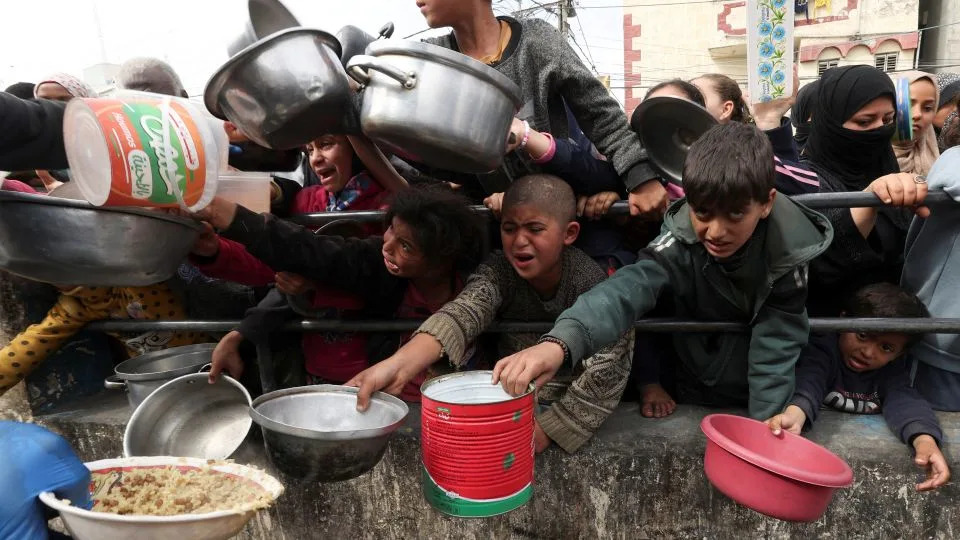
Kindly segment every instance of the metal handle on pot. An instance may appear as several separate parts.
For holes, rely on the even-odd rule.
[[[127,383],[116,375],[112,375],[107,377],[104,381],[104,387],[109,390],[125,390],[127,387]]]
[[[410,90],[416,87],[417,81],[417,75],[413,72],[405,72],[375,57],[366,55],[357,55],[350,59],[347,65],[347,72],[354,80],[361,84],[366,85],[371,81],[370,75],[366,70],[373,70],[378,71],[400,83],[404,89]]]
[[[212,370],[212,363],[207,363],[200,368],[197,373],[203,373]]]

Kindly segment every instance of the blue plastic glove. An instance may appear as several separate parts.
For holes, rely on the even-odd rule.
[[[89,491],[90,473],[65,439],[40,426],[10,421],[0,421],[0,539],[12,538],[30,540],[47,538],[47,527],[43,504],[37,497],[41,492],[52,491],[60,498],[69,499],[73,505],[87,508],[91,506]]]

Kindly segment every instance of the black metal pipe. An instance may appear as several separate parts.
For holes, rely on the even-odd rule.
[[[842,207],[878,207],[884,205],[875,194],[867,192],[838,192],[836,193],[818,193],[798,195],[791,197],[794,201],[799,202],[810,208],[815,209]],[[337,219],[348,219],[366,223],[371,222],[380,222],[383,218],[385,212],[376,210],[328,212],[303,214],[290,218],[295,222],[309,226],[319,226]],[[933,204],[947,202],[954,200],[945,192],[935,192],[927,194],[926,203]],[[611,206],[608,215],[629,215],[629,209],[626,201],[620,201]],[[471,206],[473,211],[486,215],[490,214],[490,210],[483,206]]]
[[[865,318],[810,318],[810,330],[828,332],[852,331],[877,332],[960,334],[960,318],[893,318],[887,319]],[[89,323],[86,328],[94,330],[121,332],[179,331],[226,332],[239,327],[239,321],[153,321],[131,320],[106,320]],[[288,322],[281,330],[300,332],[403,332],[415,330],[422,321],[410,320],[364,321],[316,320],[301,320]],[[657,333],[684,332],[742,332],[748,330],[748,325],[740,323],[699,321],[668,319],[643,319],[635,322],[635,329]],[[497,333],[537,333],[549,331],[553,324],[548,322],[533,322],[529,323],[496,323],[486,331]]]

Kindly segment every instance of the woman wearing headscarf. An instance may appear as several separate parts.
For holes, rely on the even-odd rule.
[[[795,102],[791,110],[791,122],[795,129],[794,139],[797,145],[798,151],[802,154],[810,132],[810,123],[813,116],[816,103],[816,98],[819,86],[819,79],[800,88]]]
[[[857,65],[830,69],[821,77],[816,99],[817,107],[805,150],[806,163],[819,175],[821,192],[865,191],[874,193],[886,206],[879,208],[831,208],[821,210],[834,227],[834,239],[829,249],[811,263],[808,309],[813,315],[835,315],[840,312],[838,303],[849,292],[867,284],[883,281],[898,282],[901,271],[906,233],[914,213],[923,217],[929,216],[929,210],[921,205],[927,193],[924,177],[913,174],[901,173],[890,142],[895,129],[895,87],[887,75],[871,66]]]
[[[958,123],[958,100],[960,100],[960,74],[954,73],[939,73],[936,77],[938,91],[939,95],[936,114],[933,121],[933,125],[937,134],[938,146],[941,153],[951,146],[945,139],[952,126],[955,130]]]
[[[937,112],[938,98],[938,90],[933,75],[918,71],[909,71],[897,75],[909,79],[911,111],[913,132],[911,140],[894,142],[893,147],[898,163],[901,172],[926,175],[940,154],[937,142],[937,137],[933,127],[933,121]]]
[[[86,98],[97,97],[97,92],[90,86],[78,78],[65,73],[56,73],[45,78],[36,84],[34,88],[34,96],[35,98],[66,102],[79,97]]]

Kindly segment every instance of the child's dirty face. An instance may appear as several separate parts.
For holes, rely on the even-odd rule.
[[[579,225],[575,222],[566,223],[548,215],[529,205],[517,205],[509,208],[503,212],[500,228],[504,254],[517,273],[525,280],[532,283],[537,290],[555,288],[561,277],[561,260],[564,247],[573,243],[579,231]]]
[[[903,353],[908,341],[908,335],[898,333],[880,333],[849,332],[840,334],[838,344],[845,365],[854,372],[862,372],[880,369],[897,358]]]
[[[394,218],[390,226],[384,233],[383,240],[382,254],[387,271],[393,275],[403,278],[416,278],[426,275],[429,269],[425,257],[415,242],[412,228],[401,220]]]
[[[341,135],[324,135],[307,144],[306,149],[308,153],[310,166],[319,179],[324,190],[330,193],[337,193],[341,191],[353,175],[352,166],[353,150],[347,138]]]
[[[775,194],[775,190],[771,190],[770,200],[764,204],[751,200],[748,205],[739,211],[724,213],[717,211],[706,211],[690,208],[690,216],[698,241],[702,243],[710,255],[717,259],[725,259],[730,257],[743,247],[752,235],[760,219],[766,218],[772,209]]]

